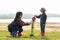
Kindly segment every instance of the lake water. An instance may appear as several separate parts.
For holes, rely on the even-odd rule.
[[[60,17],[48,17],[47,20],[47,22],[59,23],[60,23]],[[0,19],[0,23],[8,22],[12,22],[14,20],[12,19]],[[21,19],[25,22],[31,22],[31,19]],[[41,19],[36,19],[36,23],[37,21],[39,24],[40,20]]]

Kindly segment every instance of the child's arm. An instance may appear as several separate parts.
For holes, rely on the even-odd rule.
[[[29,24],[31,23],[26,23],[21,20],[23,24],[23,26],[31,25]]]
[[[18,22],[18,25],[23,26],[31,25],[28,23],[26,23],[21,20],[18,20],[17,24]]]
[[[40,14],[39,16],[35,16],[36,18],[40,18],[41,16]]]
[[[30,25],[30,23],[24,23],[24,26]]]

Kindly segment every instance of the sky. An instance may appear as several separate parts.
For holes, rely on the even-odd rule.
[[[18,11],[22,11],[24,13],[30,13],[33,14],[31,13],[38,14],[41,12],[39,11],[43,6],[46,10],[46,13],[51,14],[59,14],[60,16],[60,0],[0,0],[0,14],[3,13],[7,14],[12,13],[16,13]]]

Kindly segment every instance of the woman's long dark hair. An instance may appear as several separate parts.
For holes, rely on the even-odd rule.
[[[22,16],[22,12],[17,12],[14,20],[16,23],[17,19],[19,19],[19,16]]]

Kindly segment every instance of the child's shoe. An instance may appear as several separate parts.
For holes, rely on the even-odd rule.
[[[22,35],[22,33],[20,32],[18,32],[18,37],[21,37]]]
[[[45,33],[43,32],[41,32],[42,37],[44,37]]]

